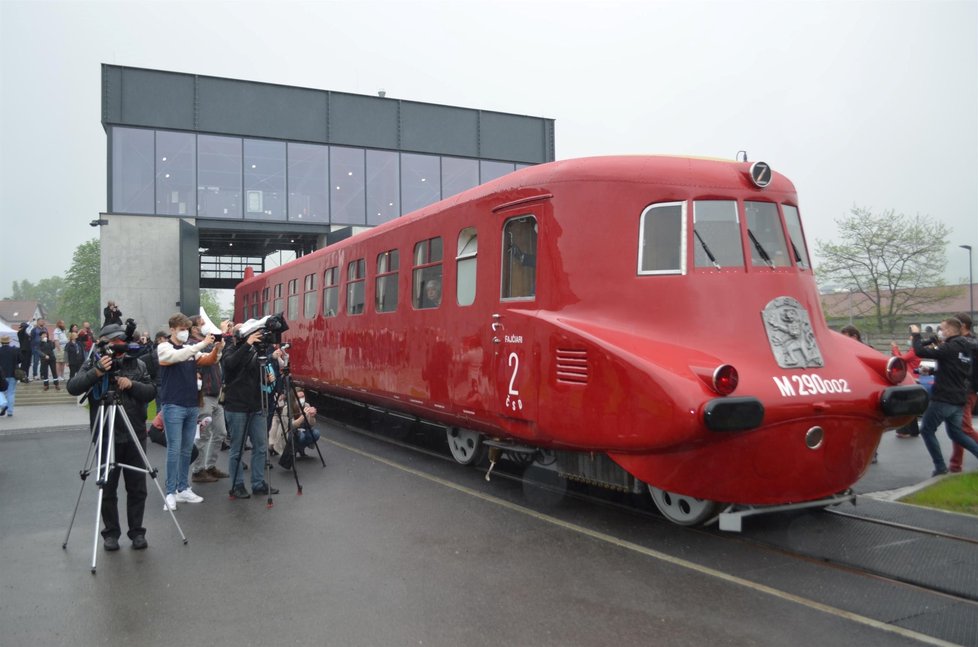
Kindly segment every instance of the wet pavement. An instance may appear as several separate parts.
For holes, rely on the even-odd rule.
[[[522,507],[517,485],[499,479],[487,484],[479,472],[398,448],[382,447],[344,429],[323,427],[327,468],[312,458],[298,462],[304,493],[299,497],[290,475],[273,469],[273,484],[282,490],[269,508],[265,497],[229,502],[227,481],[193,486],[205,502],[180,505],[176,515],[189,541],[185,546],[151,482],[145,522],[150,549],[134,552],[124,538],[119,553],[97,550],[98,574],[91,574],[96,488],[88,481],[66,551],[61,548],[81,483],[78,473],[87,460],[87,411],[72,405],[18,408],[16,417],[0,419],[0,643],[5,645],[170,644],[247,645],[578,645],[633,644],[884,645],[917,644],[912,635],[894,632],[819,607],[841,599],[871,600],[884,594],[874,583],[754,551],[738,544],[586,504],[560,507],[560,515]],[[930,475],[931,464],[920,439],[898,439],[888,432],[880,445],[880,460],[854,488],[861,494],[918,485]],[[826,599],[814,605],[746,583],[682,561],[684,554],[731,565],[746,575],[778,573],[777,580]],[[164,448],[150,444],[149,459],[163,474]],[[968,455],[964,469],[975,470],[976,460]]]

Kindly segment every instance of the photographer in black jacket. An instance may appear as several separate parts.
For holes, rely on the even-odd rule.
[[[958,318],[950,317],[939,324],[939,342],[936,347],[929,347],[936,340],[930,339],[922,341],[919,326],[911,324],[912,343],[915,354],[922,359],[938,359],[938,366],[929,404],[922,417],[920,428],[920,434],[934,463],[933,476],[945,475],[948,471],[936,434],[936,428],[942,421],[950,439],[978,457],[978,443],[962,432],[963,409],[967,400],[975,348],[974,339],[962,335],[962,323]]]
[[[113,389],[118,393],[119,401],[135,432],[142,449],[146,447],[146,425],[147,403],[154,399],[156,390],[143,363],[138,359],[127,354],[126,332],[120,324],[110,324],[101,330],[99,340],[99,354],[93,352],[88,364],[67,383],[67,390],[71,395],[80,395],[90,391],[90,419],[94,434],[100,400]],[[143,517],[147,491],[145,473],[128,469],[123,470],[118,464],[145,467],[141,453],[134,443],[120,412],[115,419],[115,460],[117,464],[110,472],[107,481],[102,487],[103,493],[101,512],[104,528],[102,532],[104,549],[108,551],[118,551],[121,532],[117,504],[117,489],[121,471],[125,472],[127,499],[128,536],[134,549],[141,550],[147,547]],[[109,421],[105,420],[103,433],[107,434]],[[102,400],[102,406],[109,406],[108,400]]]
[[[262,391],[262,384],[274,385],[275,376],[268,365],[268,361],[276,361],[269,356],[264,361],[260,359],[256,346],[262,339],[263,329],[251,333],[245,338],[238,337],[234,348],[226,348],[221,360],[221,367],[224,377],[224,408],[228,429],[231,435],[228,470],[232,477],[232,486],[228,496],[233,499],[246,499],[251,497],[244,485],[244,471],[241,464],[241,455],[246,434],[252,443],[251,473],[252,492],[256,494],[277,494],[278,490],[270,487],[264,479],[267,456],[267,428],[261,405],[266,395]]]

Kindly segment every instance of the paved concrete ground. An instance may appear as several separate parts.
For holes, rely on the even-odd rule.
[[[326,431],[327,469],[310,460],[300,462],[303,497],[276,471],[274,483],[283,489],[270,510],[263,499],[227,501],[227,481],[194,487],[206,500],[199,505],[181,505],[176,514],[190,542],[184,546],[151,483],[146,516],[148,551],[98,552],[98,575],[90,575],[96,490],[89,482],[66,551],[60,549],[79,488],[87,447],[85,409],[69,406],[19,408],[15,418],[0,420],[0,641],[3,645],[174,644],[243,645],[583,645],[630,644],[886,645],[915,644],[911,639],[659,557],[658,551],[688,551],[689,532],[669,526],[641,527],[625,513],[601,511],[586,505],[565,512],[565,519],[584,521],[615,536],[645,537],[656,548],[643,551],[551,521],[499,498],[519,488],[498,480],[486,485],[479,473],[396,449],[376,459],[342,429]],[[747,548],[697,535],[698,552],[758,573],[782,572],[785,583],[817,581],[830,601],[834,586],[863,601],[882,595],[873,584],[773,556],[738,552]],[[888,433],[881,446],[880,461],[863,480],[872,487],[902,487],[930,474],[929,460],[920,440],[898,440]],[[150,445],[149,459],[163,471],[164,448]]]

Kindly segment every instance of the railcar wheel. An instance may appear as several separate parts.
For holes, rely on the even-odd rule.
[[[695,498],[670,492],[648,485],[649,492],[657,508],[669,521],[678,525],[687,526],[700,525],[712,519],[719,512],[720,504],[714,501]]]
[[[482,442],[482,436],[477,432],[450,426],[446,433],[449,449],[453,458],[462,465],[474,465],[481,461],[485,453],[485,447]]]

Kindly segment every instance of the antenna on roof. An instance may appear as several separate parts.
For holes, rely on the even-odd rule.
[[[748,160],[747,151],[745,150],[740,150],[739,152],[738,150],[736,157],[737,161],[747,162]]]

